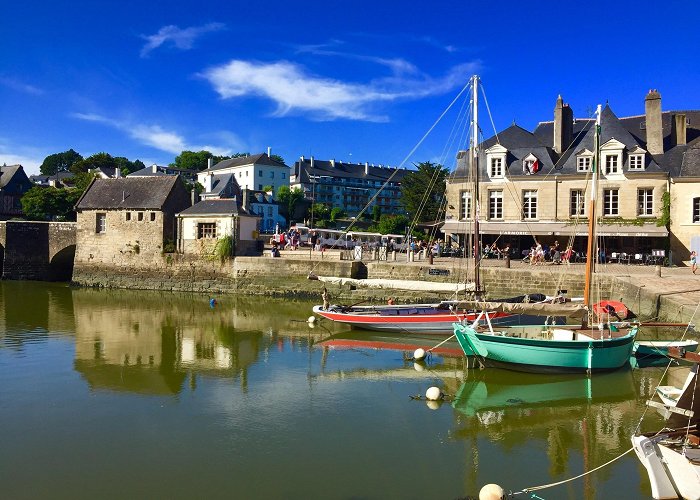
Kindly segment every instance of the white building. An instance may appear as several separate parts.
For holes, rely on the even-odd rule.
[[[264,186],[272,186],[272,192],[276,193],[280,186],[289,186],[290,168],[284,164],[270,158],[268,154],[263,153],[255,155],[224,160],[198,173],[197,180],[204,188],[205,193],[210,192],[213,180],[218,176],[233,175],[239,187],[253,191],[262,191]]]

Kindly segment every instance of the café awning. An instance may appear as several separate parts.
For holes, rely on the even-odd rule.
[[[480,223],[480,234],[499,235],[570,236],[574,234],[578,236],[586,236],[588,231],[587,223],[572,224],[563,222],[505,222],[485,221]],[[654,222],[641,225],[623,224],[597,224],[597,235],[602,236],[653,237],[664,237],[668,236],[667,228],[656,226]],[[449,234],[467,234],[473,232],[473,222],[447,220],[442,227],[442,232]]]

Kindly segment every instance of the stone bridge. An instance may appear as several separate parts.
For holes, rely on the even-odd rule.
[[[62,281],[71,281],[76,244],[76,222],[40,222],[18,221],[1,221],[0,226],[0,264],[2,268],[2,279],[17,280]]]

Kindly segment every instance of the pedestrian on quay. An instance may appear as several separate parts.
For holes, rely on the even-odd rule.
[[[690,254],[690,258],[691,270],[693,274],[696,274],[697,268],[697,255],[695,250],[692,250]]]

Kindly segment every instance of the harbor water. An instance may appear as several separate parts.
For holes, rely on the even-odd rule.
[[[444,337],[401,338],[358,332],[320,320],[308,325],[312,303],[274,299],[179,294],[164,292],[72,288],[64,284],[0,282],[0,481],[3,499],[68,498],[413,499],[450,499],[476,496],[483,485],[496,482],[509,492],[570,479],[610,461],[631,449],[630,438],[646,409],[642,431],[660,428],[662,420],[645,406],[665,367],[630,367],[607,374],[555,376],[480,369],[449,340],[420,365],[410,359],[416,347],[435,347]],[[561,485],[537,491],[537,499],[650,499],[649,479],[632,452],[597,471]],[[447,397],[442,403],[427,403],[423,396],[430,386],[438,386]]]

